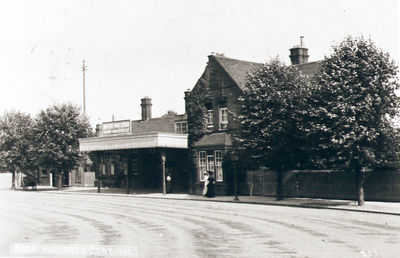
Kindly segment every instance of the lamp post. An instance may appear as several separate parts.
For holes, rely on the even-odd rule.
[[[162,169],[163,185],[163,195],[166,195],[166,178],[165,167],[166,157],[165,152],[163,152],[161,153]]]
[[[83,74],[83,112],[86,116],[86,97],[85,80],[85,73],[87,70],[87,66],[85,64],[85,60],[83,60],[82,70]]]
[[[232,160],[233,164],[232,165],[234,172],[234,192],[235,198],[234,196],[234,201],[239,201],[238,194],[238,190],[237,173],[237,165],[238,157],[233,151],[232,153]]]

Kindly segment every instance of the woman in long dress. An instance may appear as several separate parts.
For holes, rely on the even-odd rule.
[[[202,191],[203,196],[207,196],[206,195],[208,191],[208,186],[209,180],[208,182],[209,176],[207,172],[204,172],[204,182],[203,193]]]
[[[208,178],[207,191],[205,195],[206,197],[210,198],[215,197],[215,179],[213,175],[213,172],[211,171],[210,170]]]

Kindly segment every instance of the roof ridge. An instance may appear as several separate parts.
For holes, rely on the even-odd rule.
[[[150,118],[146,120],[139,119],[135,120],[130,120],[133,122],[143,122],[153,120],[165,119],[172,118],[180,117],[185,116],[185,112],[184,114],[178,114],[169,116],[161,117]]]
[[[245,62],[250,63],[263,65],[265,63],[263,62],[256,62],[240,59],[234,58],[218,55],[217,55],[212,54],[208,56],[212,56],[218,58],[228,59],[236,61]],[[317,60],[315,61],[311,61],[306,63],[300,64],[291,64],[288,66],[308,65],[307,64],[319,63],[323,61],[324,60]]]
[[[243,62],[258,64],[264,64],[262,63],[256,62],[245,60],[234,58],[223,56],[219,55],[215,55],[212,54],[208,56],[212,56],[218,58],[230,59],[231,60]]]

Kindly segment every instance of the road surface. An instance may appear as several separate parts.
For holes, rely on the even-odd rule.
[[[312,209],[259,205],[178,200],[140,198],[131,196],[84,195],[43,191],[22,191],[0,190],[0,254],[4,256],[13,255],[35,256],[35,251],[24,249],[24,245],[37,247],[82,247],[82,256],[92,247],[100,247],[115,248],[114,252],[103,253],[104,256],[115,255],[122,248],[128,248],[130,257],[133,253],[139,257],[309,257],[398,257],[400,248],[400,216],[319,209]],[[53,249],[53,254],[76,258],[77,252],[72,256],[63,249]],[[42,248],[40,255],[50,254]],[[120,252],[121,256],[128,254]]]

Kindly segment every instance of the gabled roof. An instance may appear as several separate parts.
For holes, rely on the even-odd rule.
[[[220,132],[211,134],[207,135],[204,135],[200,140],[195,143],[194,144],[195,147],[203,147],[208,146],[206,147],[213,146],[228,146],[232,145],[231,139],[230,139],[229,135],[224,132]]]
[[[256,70],[262,67],[263,64],[235,59],[229,58],[222,56],[216,55],[212,55],[208,56],[215,59],[232,79],[242,90],[244,86],[246,79],[247,74],[252,71]],[[316,62],[311,62],[303,64],[295,65],[301,72],[303,74],[308,75],[312,75],[316,73],[321,65],[321,61],[314,61]]]
[[[249,72],[261,68],[262,64],[258,63],[240,60],[228,58],[223,56],[212,55],[211,57],[212,57],[216,60],[232,79],[240,88],[243,88],[245,83],[246,77]]]
[[[153,118],[145,121],[141,120],[132,121],[132,134],[139,133],[154,132],[158,132],[175,133],[175,122],[181,120],[185,120],[187,119],[186,115],[171,115],[173,116],[169,116],[157,118]]]

